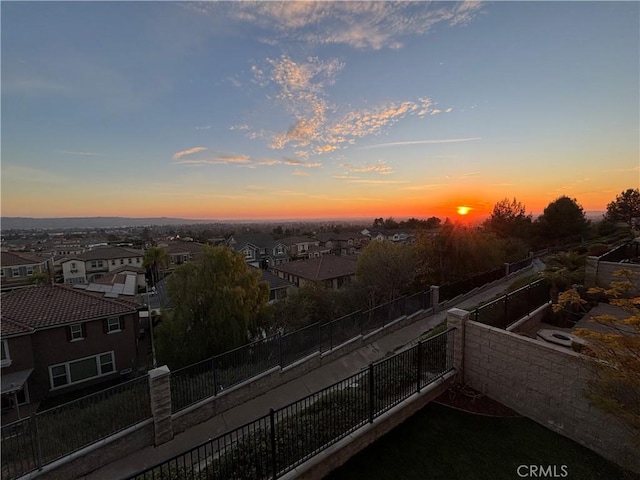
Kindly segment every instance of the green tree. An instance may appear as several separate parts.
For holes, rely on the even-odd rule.
[[[628,189],[616,197],[616,200],[608,204],[605,219],[612,222],[623,221],[627,223],[631,227],[637,226],[640,221],[640,189]]]
[[[539,235],[545,240],[557,243],[570,240],[573,238],[578,238],[585,233],[589,223],[586,219],[583,209],[578,203],[576,199],[572,199],[566,196],[561,196],[549,204],[545,209],[543,213],[536,221]]]
[[[266,307],[269,297],[268,285],[260,280],[260,271],[247,266],[243,255],[221,246],[216,247],[205,245],[201,262],[181,264],[167,280],[168,291],[174,308],[169,318],[163,320],[163,324],[158,330],[158,356],[173,368],[196,362],[242,345],[247,342],[255,331],[258,319]]]
[[[491,232],[481,231],[460,225],[445,223],[437,235],[419,234],[416,243],[418,255],[417,265],[419,272],[418,274],[424,289],[429,285],[439,285],[449,282],[458,280],[493,269],[507,261],[524,258],[526,249],[521,253],[514,253],[517,258],[507,258],[505,251],[506,243]]]
[[[508,237],[527,238],[530,234],[532,222],[532,216],[526,214],[526,207],[515,199],[511,200],[505,198],[494,205],[492,212],[489,218],[485,223],[485,227],[499,236],[504,238]]]
[[[607,288],[595,287],[589,289],[588,294],[603,297],[611,304],[619,307],[626,313],[623,319],[609,314],[592,317],[594,328],[584,327],[573,332],[588,342],[580,351],[599,360],[591,363],[592,375],[588,382],[586,393],[593,405],[614,416],[627,428],[635,445],[640,445],[640,296],[637,296],[638,288],[638,281],[630,270],[623,269],[613,273],[619,278]],[[572,288],[560,296],[558,304],[553,310],[581,307],[587,302]]]
[[[373,241],[366,247],[358,257],[356,273],[358,278],[369,290],[371,306],[397,298],[406,293],[412,286],[416,276],[416,252],[412,246],[390,242]]]
[[[586,259],[585,255],[581,255],[573,251],[568,252],[560,252],[546,257],[544,261],[546,266],[541,275],[550,283],[550,296],[553,303],[557,303],[559,294],[576,284],[584,284],[584,279],[585,265]]]
[[[145,267],[150,274],[152,287],[160,280],[160,272],[168,267],[168,256],[166,250],[162,247],[150,247],[145,252],[143,260],[143,267]]]

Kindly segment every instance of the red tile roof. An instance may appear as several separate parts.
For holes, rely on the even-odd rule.
[[[2,336],[24,333],[37,329],[131,313],[135,313],[136,309],[130,302],[102,297],[66,286],[57,284],[19,289],[13,290],[2,294],[0,298],[2,309],[0,313]]]

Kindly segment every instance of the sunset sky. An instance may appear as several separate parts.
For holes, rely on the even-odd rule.
[[[466,206],[468,219],[488,214],[498,200],[515,197],[536,215],[561,194],[576,198],[585,210],[603,210],[623,189],[640,187],[640,2],[598,2],[391,3],[379,2],[221,2],[199,3],[140,2],[2,2],[2,137],[1,178],[2,216],[58,217],[73,216],[177,217],[220,220],[245,219],[371,217],[460,217],[457,207]]]

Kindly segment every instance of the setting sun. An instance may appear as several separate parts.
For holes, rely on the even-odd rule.
[[[472,207],[464,206],[458,206],[457,209],[457,213],[460,215],[466,215],[470,212],[471,208]]]

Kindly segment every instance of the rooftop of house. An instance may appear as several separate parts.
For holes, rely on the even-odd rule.
[[[236,250],[242,250],[248,243],[259,248],[273,248],[279,244],[288,245],[282,240],[276,240],[269,234],[261,234],[244,234],[231,236],[228,244]]]
[[[310,237],[298,236],[294,236],[292,237],[288,237],[281,239],[281,243],[291,246],[292,245],[308,243],[315,243],[320,241]]]
[[[164,247],[165,250],[168,255],[185,254],[185,253],[192,254],[201,254],[204,249],[204,245],[200,243],[192,242],[177,242],[175,243],[171,243]]]
[[[295,286],[295,285],[290,282],[279,277],[266,270],[261,270],[261,281],[268,282],[270,290],[273,290]]]
[[[2,337],[26,333],[39,329],[137,312],[133,302],[108,298],[104,298],[103,294],[96,294],[61,284],[54,284],[13,290],[2,294],[0,298],[2,305],[0,316],[2,323]]]
[[[99,247],[76,255],[72,258],[83,261],[100,260],[105,260],[127,258],[144,257],[144,251],[130,248],[120,247]]]
[[[346,276],[355,275],[357,262],[354,258],[331,255],[323,255],[317,258],[286,263],[272,268],[275,270],[280,271],[303,278],[314,281],[321,281]]]
[[[0,260],[2,267],[18,266],[25,265],[33,265],[45,263],[47,259],[32,253],[20,252],[6,252],[2,251]]]

